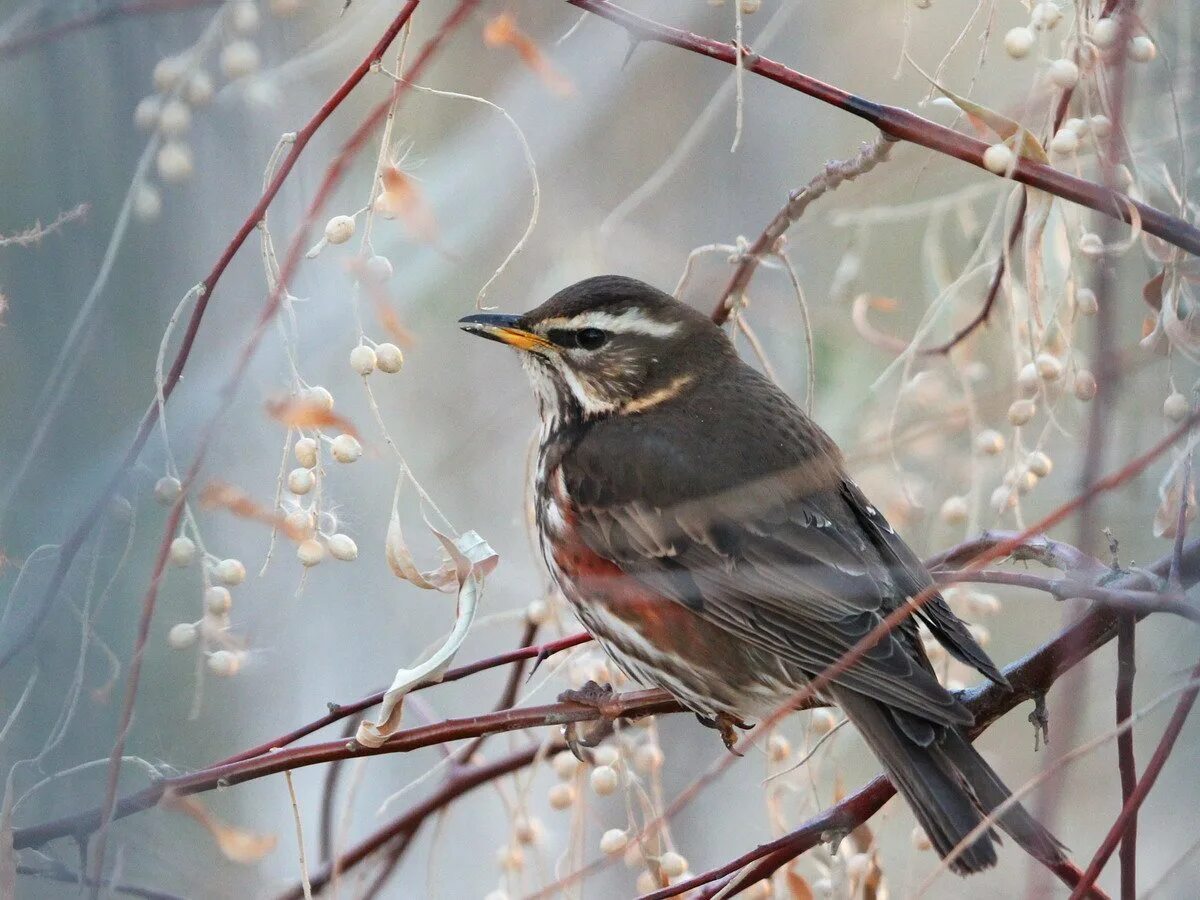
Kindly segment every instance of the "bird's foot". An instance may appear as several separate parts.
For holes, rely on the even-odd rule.
[[[571,702],[591,707],[597,710],[601,716],[599,720],[586,723],[571,722],[564,725],[564,737],[568,748],[577,759],[589,764],[594,761],[589,748],[597,746],[611,729],[613,716],[609,708],[616,695],[609,684],[601,685],[593,681],[589,681],[579,689],[563,691],[558,697],[558,702]]]
[[[723,742],[727,750],[734,755],[740,757],[744,755],[735,749],[738,742],[737,729],[747,730],[752,726],[727,713],[720,713],[715,717],[711,718],[696,714],[697,719],[706,726],[719,731]]]

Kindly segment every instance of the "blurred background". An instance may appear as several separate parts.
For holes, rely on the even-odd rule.
[[[454,621],[453,596],[421,591],[390,574],[383,542],[401,466],[348,359],[361,337],[402,345],[404,369],[366,377],[384,425],[417,481],[457,531],[477,530],[501,556],[460,663],[516,647],[531,614],[545,639],[578,629],[550,593],[528,526],[526,471],[536,412],[517,360],[455,327],[529,224],[533,193],[520,137],[494,107],[460,97],[410,91],[397,110],[388,147],[420,216],[374,217],[369,242],[395,274],[364,273],[362,238],[380,143],[378,129],[326,206],[305,245],[315,247],[329,216],[357,215],[358,235],[301,263],[278,327],[269,328],[230,407],[220,413],[199,483],[233,483],[267,509],[294,461],[267,402],[320,385],[359,432],[364,453],[352,466],[325,457],[317,495],[282,494],[285,513],[319,495],[321,530],[353,539],[358,559],[303,567],[282,537],[266,570],[268,527],[195,505],[198,542],[216,559],[238,558],[250,574],[234,589],[227,630],[190,644],[174,627],[203,620],[204,566],[168,567],[157,601],[127,753],[122,793],[161,775],[201,768],[377,689],[442,641]],[[154,390],[155,362],[167,323],[252,209],[277,140],[300,127],[369,50],[399,5],[388,0],[286,0],[152,4],[62,0],[0,4],[0,236],[65,219],[38,239],[0,242],[0,573],[9,636],[48,586],[58,544],[76,526],[123,456]],[[1089,412],[1078,373],[1100,371],[1083,288],[1113,305],[1117,401],[1106,415],[1102,472],[1148,448],[1173,425],[1163,402],[1195,383],[1186,276],[1175,280],[1181,319],[1166,355],[1141,287],[1161,269],[1162,247],[1059,201],[1049,211],[1038,271],[1006,281],[990,324],[948,357],[896,356],[918,328],[928,344],[948,337],[980,308],[1013,203],[1004,180],[903,143],[877,170],[819,200],[790,231],[786,247],[807,299],[817,364],[809,373],[797,297],[782,267],[759,269],[744,316],[779,382],[801,402],[812,377],[817,420],[844,446],[855,476],[915,548],[931,554],[980,529],[1032,522],[1077,492]],[[448,41],[419,84],[501,105],[527,139],[540,187],[538,222],[524,248],[489,288],[485,303],[517,313],[585,275],[619,271],[672,290],[693,248],[753,240],[796,188],[876,136],[865,122],[749,74],[735,153],[735,74],[729,66],[659,44],[631,47],[623,30],[562,3],[485,2]],[[153,492],[172,464],[156,433],[82,550],[44,624],[0,673],[0,756],[15,799],[51,775],[84,766],[31,792],[12,814],[17,827],[98,805],[114,736],[139,614],[167,511]],[[1009,30],[1031,25],[1026,3],[764,1],[759,3],[629,2],[640,13],[728,41],[741,19],[747,46],[847,90],[975,132],[950,104],[926,102],[931,86],[917,69],[1042,134],[1058,87],[1046,76],[1096,9],[1059,0],[1062,22],[1032,30],[1035,46],[1014,59]],[[623,791],[551,809],[553,766],[470,794],[420,832],[382,897],[522,896],[598,856],[601,833],[628,824]],[[163,808],[118,821],[110,831],[108,865],[122,880],[186,897],[274,896],[300,877],[287,785],[276,776],[202,798],[220,820],[276,842],[252,861],[230,861],[195,819]],[[695,873],[715,866],[796,825],[878,771],[852,730],[842,730],[798,772],[763,786],[774,759],[755,751],[671,822],[671,841]],[[1195,22],[1189,3],[1138,5],[1155,58],[1128,63],[1129,171],[1134,195],[1176,214],[1195,181]],[[219,282],[165,422],[171,449],[185,469],[269,293],[257,230]],[[990,728],[979,745],[1015,788],[1068,748],[1112,729],[1115,664],[1111,645],[1048,695],[1052,746],[1037,753],[1024,707]],[[1158,897],[1194,896],[1200,856],[1181,858],[1197,843],[1197,726],[1191,722],[1141,815],[1140,887]],[[1098,506],[1091,534],[1068,521],[1053,534],[1109,558],[1101,528],[1111,528],[1122,564],[1152,562],[1171,549],[1154,524],[1181,457],[1169,456]],[[1050,777],[1054,831],[1085,863],[1121,807],[1113,742]],[[433,783],[415,785],[381,812],[381,804],[438,762],[433,749],[348,765],[335,810],[343,849],[425,795]],[[342,141],[391,87],[379,72],[368,76],[312,141],[270,209],[270,232],[281,255]],[[955,603],[985,630],[991,655],[1004,666],[1056,634],[1069,610],[1042,594],[961,590]],[[1140,625],[1136,708],[1180,683],[1196,657],[1194,626],[1161,616]],[[662,747],[661,792],[670,799],[723,751],[713,732],[676,715],[632,734]],[[937,861],[913,845],[911,813],[895,800],[873,822],[888,895],[910,897]],[[928,896],[1066,896],[1008,845],[996,870],[965,883],[944,874]],[[504,681],[500,670],[421,693],[406,723],[490,710]],[[1031,424],[1012,424],[1035,304],[1040,302],[1036,339],[1065,369]],[[597,671],[595,650],[546,663],[520,690],[521,703],[542,703]],[[1099,71],[1086,71],[1077,98],[1081,148],[1054,162],[1093,179]],[[729,249],[699,254],[681,297],[711,309],[731,270]],[[819,895],[848,895],[847,860],[814,851],[795,866]],[[401,491],[399,512],[419,564],[439,563],[412,484]],[[323,771],[315,766],[294,775],[313,867]],[[1013,510],[1002,478],[1037,450],[1054,464]],[[585,896],[633,896],[640,868],[617,863],[584,883]],[[413,18],[408,60],[451,8],[449,0],[425,0]],[[828,726],[802,714],[784,724],[793,764]],[[1149,757],[1171,705],[1151,711],[1135,733],[1139,762]],[[520,816],[541,823],[519,870],[508,852]],[[484,40],[499,15],[510,14],[529,44]],[[59,896],[79,888],[22,875],[21,896]],[[481,751],[490,759],[537,736],[496,736]],[[42,849],[77,870],[70,840]],[[367,890],[356,874],[341,883],[347,897]],[[1106,255],[1089,254],[1088,234],[1110,244]],[[1116,885],[1115,861],[1100,884]]]

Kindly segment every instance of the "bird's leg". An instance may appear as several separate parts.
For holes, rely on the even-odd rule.
[[[737,729],[747,730],[751,726],[732,715],[723,712],[712,718],[696,713],[697,719],[704,725],[719,731],[723,742],[727,750],[735,755],[740,757],[744,755],[735,749],[738,742]]]
[[[591,707],[597,710],[602,717],[597,721],[586,723],[569,722],[564,727],[564,735],[568,748],[577,759],[588,764],[593,762],[588,748],[597,746],[610,730],[612,721],[612,715],[608,707],[616,696],[610,684],[601,685],[590,680],[579,689],[563,691],[557,698],[559,702],[571,702]],[[585,728],[578,727],[585,724]]]

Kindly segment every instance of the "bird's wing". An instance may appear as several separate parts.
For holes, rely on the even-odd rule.
[[[839,463],[828,456],[712,494],[667,506],[653,506],[638,498],[670,496],[672,483],[692,486],[705,477],[699,459],[670,453],[641,468],[591,456],[613,448],[602,441],[591,447],[586,439],[561,461],[564,489],[571,499],[574,527],[591,551],[616,564],[622,572],[669,600],[681,603],[734,638],[762,648],[811,677],[836,662],[910,594],[874,544],[860,517],[883,519],[843,477]],[[936,723],[968,723],[972,716],[939,684],[921,650],[915,624],[910,619],[834,680],[839,684]]]

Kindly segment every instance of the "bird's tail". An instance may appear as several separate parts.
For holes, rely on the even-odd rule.
[[[973,746],[955,727],[931,726],[923,721],[894,711],[867,696],[843,689],[834,689],[834,697],[887,770],[888,775],[909,804],[940,857],[944,858],[996,808],[1011,797],[1011,792]],[[996,818],[996,824],[1033,856],[1051,865],[1063,861],[1063,846],[1019,804],[1012,804]],[[953,872],[966,875],[994,866],[998,836],[988,828],[958,853],[949,865]]]

